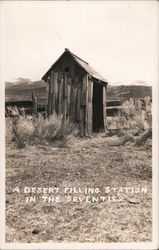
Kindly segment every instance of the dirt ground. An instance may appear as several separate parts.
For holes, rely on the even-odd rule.
[[[151,187],[152,176],[151,171],[151,149],[150,142],[143,147],[135,148],[130,142],[124,146],[119,146],[120,138],[116,136],[110,137],[105,137],[103,133],[94,135],[91,139],[84,139],[71,136],[66,147],[62,148],[37,146],[29,146],[23,149],[17,149],[11,144],[6,146],[6,241],[9,242],[114,242],[144,242],[151,241],[152,219],[151,208],[152,204]],[[28,190],[32,187],[43,188],[59,188],[59,193],[48,193],[46,189],[41,193],[24,193],[24,190]],[[85,193],[85,188],[95,188],[101,192],[98,193]],[[65,188],[74,188],[74,193],[64,193]],[[59,196],[61,202],[52,202],[55,197]],[[33,201],[26,202],[28,196],[36,199]],[[48,201],[44,202],[44,196],[52,199],[50,203]],[[121,188],[129,187],[128,192]],[[68,197],[75,200],[68,201]],[[14,190],[17,186],[19,189]],[[80,194],[78,188],[80,188]]]

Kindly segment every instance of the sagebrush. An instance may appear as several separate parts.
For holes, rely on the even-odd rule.
[[[73,132],[76,128],[75,125],[71,124],[67,121],[65,125],[62,122],[62,116],[58,116],[54,114],[48,118],[44,118],[43,116],[39,114],[38,118],[32,116],[24,115],[19,115],[13,118],[7,118],[6,135],[6,140],[7,142],[12,141],[10,140],[15,141],[15,142],[18,147],[24,147],[27,145],[36,145],[40,144],[47,145],[54,145],[63,146],[66,144],[68,136],[73,133]]]
[[[151,128],[152,126],[152,112],[151,114],[152,105],[151,101],[149,97],[146,97],[143,102],[137,99],[131,99],[123,103],[117,117],[116,118],[116,124],[117,128],[123,131],[128,132],[135,131],[133,130],[145,131]]]
[[[142,101],[138,99],[131,99],[126,101],[122,104],[117,116],[114,117],[110,120],[108,125],[109,127],[113,125],[116,129],[118,129],[123,133],[137,131],[142,132],[152,128],[152,105],[150,97],[145,97],[144,101]]]

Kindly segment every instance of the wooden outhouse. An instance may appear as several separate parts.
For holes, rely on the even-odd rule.
[[[62,115],[64,124],[68,118],[72,122],[79,123],[80,133],[81,136],[89,136],[92,132],[92,131],[96,132],[102,129],[106,130],[106,98],[107,86],[108,82],[100,75],[86,62],[77,56],[67,49],[66,48],[64,52],[44,75],[42,79],[47,82],[49,87],[48,96],[48,114],[49,116],[55,112],[57,115]]]

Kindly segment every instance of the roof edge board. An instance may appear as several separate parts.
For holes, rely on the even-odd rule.
[[[99,83],[102,83],[103,85],[103,83],[107,85],[108,85],[108,81],[104,81],[97,78],[91,75],[90,74],[91,78],[92,79],[93,79]]]
[[[45,80],[46,77],[51,70],[55,65],[63,56],[66,52],[65,50],[58,58],[51,66],[44,75],[43,74],[42,80]]]
[[[76,59],[76,54],[75,56],[70,50],[69,50],[65,48],[65,50],[62,54],[52,65],[49,69],[44,75],[42,78],[42,80],[46,80],[44,79],[46,78],[48,74],[55,65],[62,57],[65,53],[69,53],[70,56],[71,54],[71,56],[76,63],[87,73],[90,73],[83,67],[82,66]],[[83,60],[78,57],[77,58],[78,58],[84,62]]]
[[[79,66],[88,74],[94,79],[98,81],[99,82],[105,83],[108,84],[108,81],[103,79],[104,80],[100,79],[99,79],[95,77],[84,67],[79,63],[78,59],[82,61],[88,65],[89,65],[89,64],[74,54],[68,49],[66,47],[65,50],[62,54],[52,65],[49,69],[44,75],[42,78],[42,80],[44,80],[48,77],[47,76],[51,70],[56,64],[64,55],[66,53],[68,53]]]

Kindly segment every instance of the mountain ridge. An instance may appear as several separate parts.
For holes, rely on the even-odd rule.
[[[7,81],[5,85],[5,93],[6,101],[19,100],[23,100],[23,99],[27,100],[27,97],[30,101],[32,97],[32,93],[33,93],[37,96],[39,100],[42,99],[46,101],[44,102],[47,102],[47,98],[48,84],[44,81],[42,80],[31,82],[30,79],[24,78],[19,78],[19,80],[15,82],[9,82]],[[151,99],[152,97],[152,86],[144,85],[143,84],[139,85],[134,84],[130,85],[126,85],[122,84],[120,85],[116,85],[108,84],[107,91],[107,100],[124,100],[122,101],[132,98],[144,98],[149,95]]]

